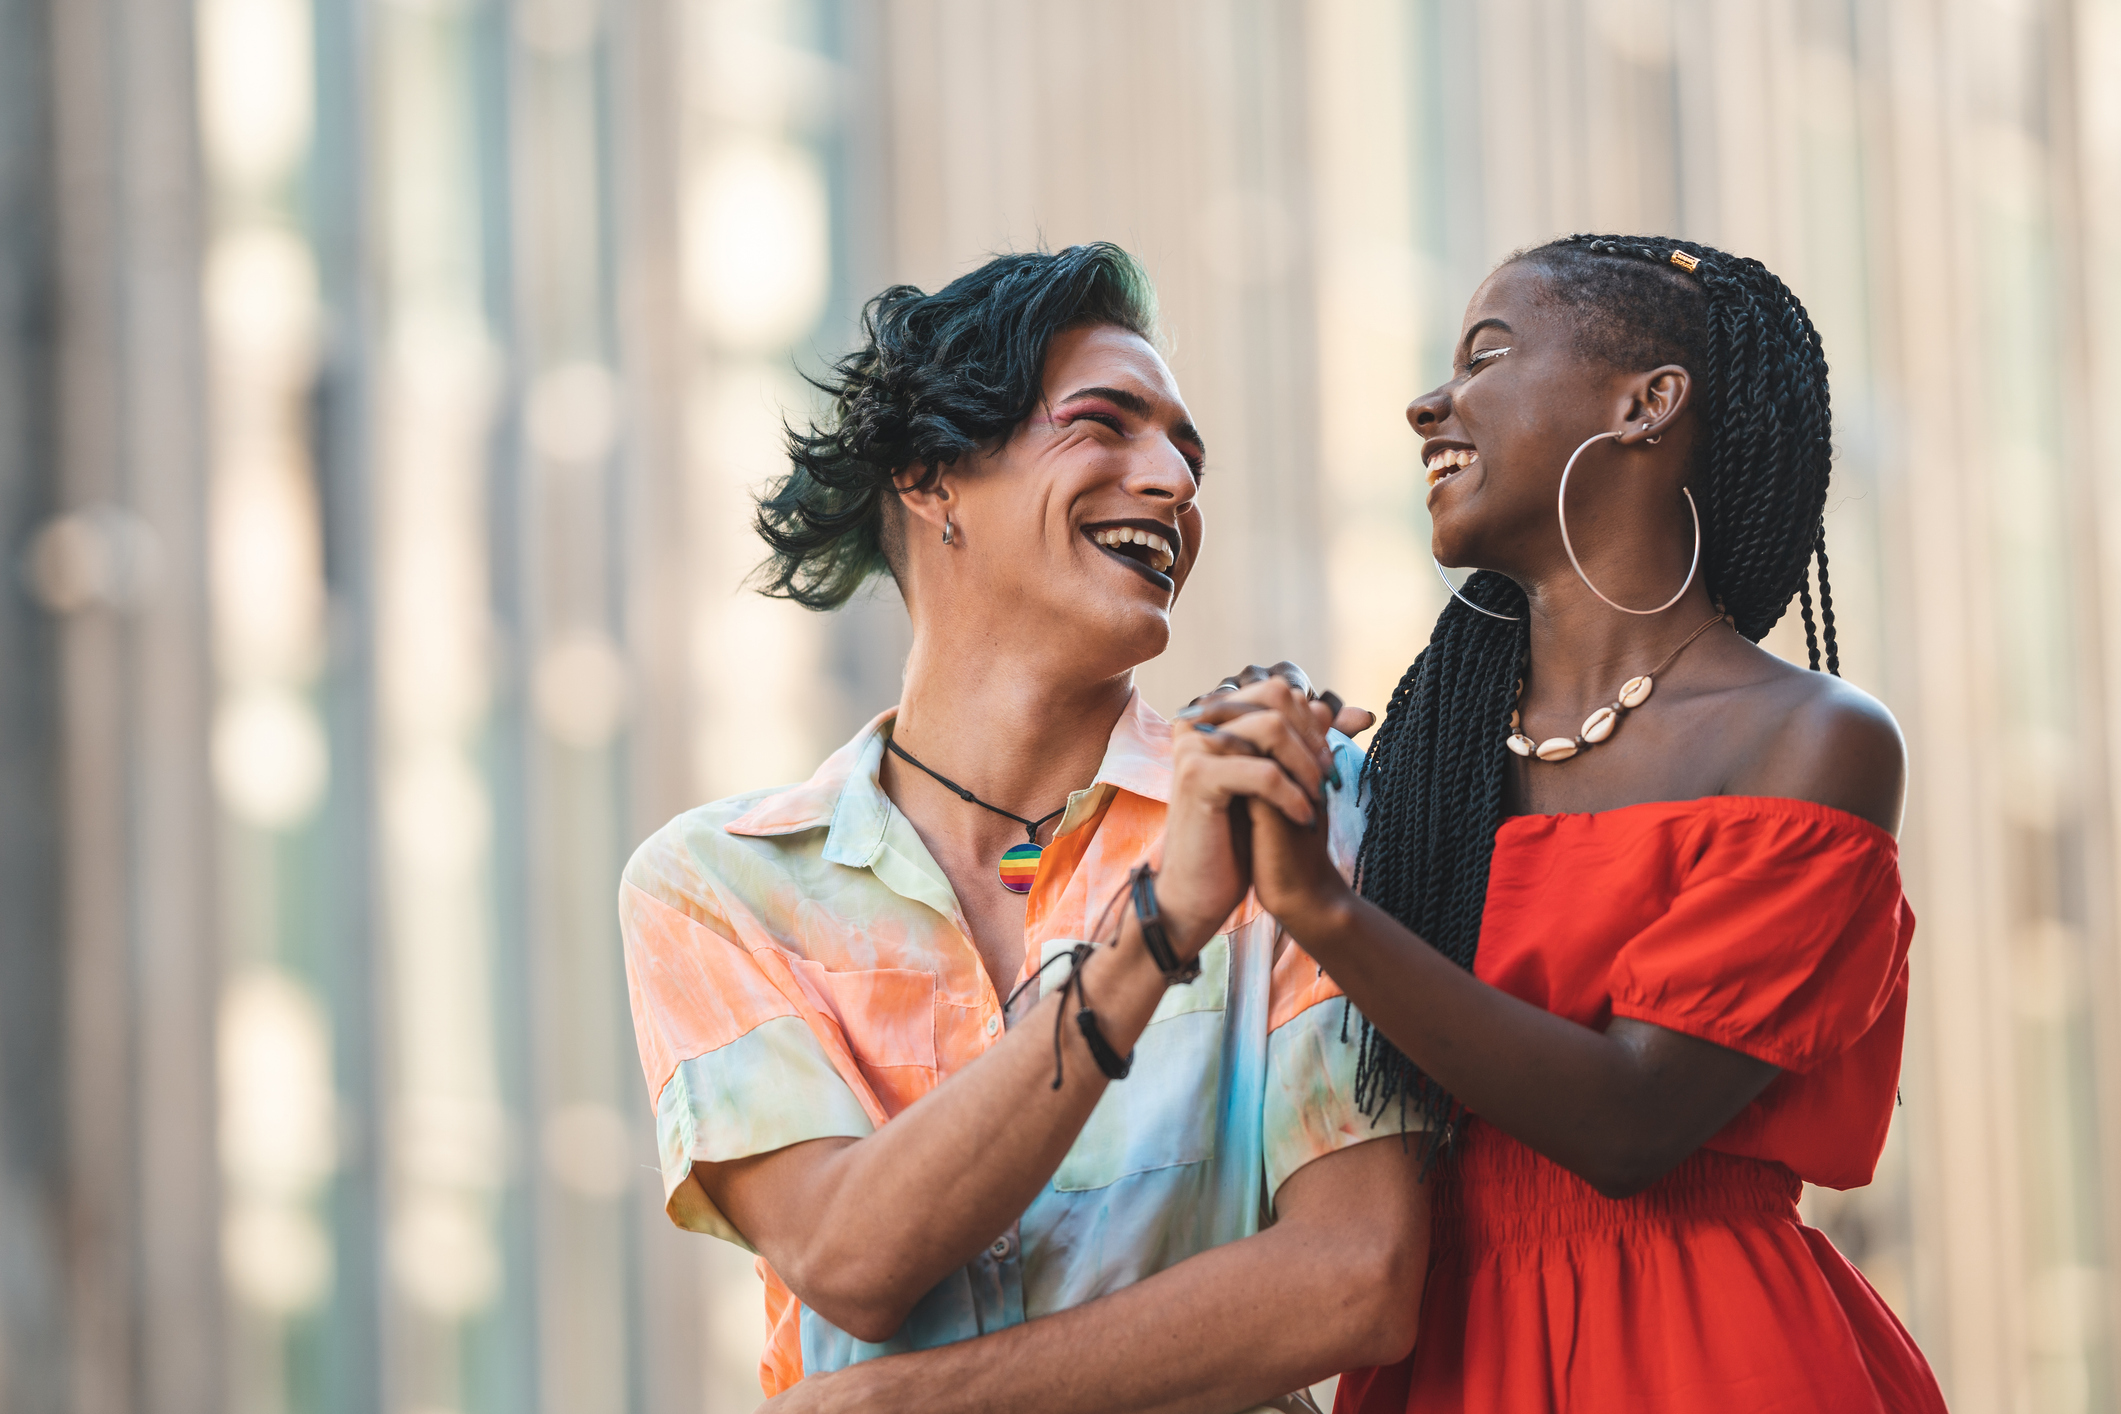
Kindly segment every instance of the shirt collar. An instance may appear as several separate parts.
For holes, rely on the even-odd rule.
[[[823,857],[830,862],[870,868],[880,851],[896,811],[878,782],[886,734],[898,710],[894,707],[879,714],[820,766],[807,782],[770,793],[724,827],[730,834],[759,837],[787,835],[830,825]],[[1115,725],[1092,786],[1071,795],[1056,838],[1092,817],[1113,789],[1125,790],[1161,803],[1169,803],[1171,727],[1135,689]]]
[[[1149,706],[1138,689],[1133,692],[1108,741],[1108,746],[1093,785],[1108,784],[1163,804],[1170,802],[1172,733],[1170,723]]]
[[[1152,709],[1137,688],[1116,723],[1098,771],[1089,787],[1071,794],[1054,839],[1070,833],[1097,814],[1115,790],[1123,790],[1168,805],[1171,782],[1171,729],[1169,723]]]

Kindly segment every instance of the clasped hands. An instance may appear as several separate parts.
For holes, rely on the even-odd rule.
[[[1322,924],[1353,896],[1328,851],[1324,789],[1337,775],[1326,732],[1333,727],[1350,734],[1366,729],[1375,718],[1363,709],[1345,707],[1331,694],[1314,694],[1300,668],[1286,662],[1269,669],[1250,667],[1181,712],[1174,724],[1173,784],[1157,891],[1164,913],[1180,926],[1179,946],[1190,952],[1203,945],[1241,903],[1249,886],[1264,907],[1300,938]]]

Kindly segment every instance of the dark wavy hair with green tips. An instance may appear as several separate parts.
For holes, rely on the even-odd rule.
[[[772,552],[753,576],[760,593],[825,611],[846,602],[875,572],[900,573],[901,518],[893,506],[894,476],[918,468],[911,490],[931,485],[943,467],[1005,439],[1035,411],[1042,393],[1045,357],[1052,338],[1069,329],[1109,323],[1156,342],[1154,289],[1139,262],[1116,244],[1097,242],[1049,252],[1001,255],[929,295],[908,284],[889,287],[866,304],[861,321],[863,344],[810,382],[831,399],[827,410],[806,426],[785,428],[791,466],[759,495],[755,527]]]

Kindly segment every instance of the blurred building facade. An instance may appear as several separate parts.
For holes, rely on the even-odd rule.
[[[2116,1408],[2121,1218],[2121,925],[2114,896],[2121,649],[2121,445],[2095,412],[2121,394],[2121,98],[2118,0],[1556,0],[1084,1],[1064,23],[1030,0],[0,0],[0,1186],[0,1411],[716,1411],[752,1408],[762,1317],[747,1259],[664,1222],[611,915],[616,872],[634,842],[689,803],[798,776],[894,696],[905,631],[889,589],[825,618],[741,592],[755,554],[745,496],[777,465],[780,421],[811,406],[801,375],[846,346],[861,298],[894,280],[934,287],[996,250],[1109,237],[1142,255],[1160,287],[1175,371],[1212,445],[1206,552],[1145,690],[1168,709],[1240,663],[1295,656],[1354,699],[1382,703],[1439,609],[1404,402],[1442,377],[1465,296],[1508,250],[1571,230],[1672,231],[1762,258],[1807,299],[1835,370],[1838,463],[1828,523],[1846,671],[1900,714],[1913,755],[1904,860],[1921,927],[1903,1103],[1877,1184],[1807,1205],[1909,1321],[1959,1409],[2050,1412]]]

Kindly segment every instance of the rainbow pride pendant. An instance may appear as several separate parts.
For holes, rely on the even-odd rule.
[[[1033,842],[1011,846],[1001,857],[998,871],[1001,884],[1013,893],[1026,894],[1031,890],[1042,853],[1041,847]]]

